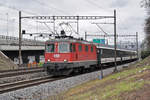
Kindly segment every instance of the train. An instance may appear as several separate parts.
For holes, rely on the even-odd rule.
[[[89,42],[85,40],[81,39],[77,39],[70,36],[58,36],[54,39],[52,39],[45,42],[45,61],[44,65],[43,65],[48,74],[57,76],[60,75],[68,75],[72,73],[80,73],[87,69],[99,68],[100,67],[99,64],[109,64],[114,63],[114,49],[112,48],[103,47],[98,44],[92,43],[94,42]],[[125,50],[117,49],[117,59],[116,57],[117,62],[127,61],[130,60],[134,60],[137,58],[136,53],[135,51]]]

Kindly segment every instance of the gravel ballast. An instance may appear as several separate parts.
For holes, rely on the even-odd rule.
[[[86,74],[81,75],[68,78],[52,82],[46,83],[40,85],[29,87],[27,88],[14,91],[2,94],[0,94],[0,100],[43,100],[50,96],[54,95],[58,95],[57,94],[62,92],[70,88],[75,86],[86,82],[92,80],[99,78],[101,74],[101,71],[96,71],[98,72],[94,72]],[[112,73],[114,69],[115,68],[111,68],[103,70],[103,72],[104,76],[105,76]],[[124,66],[118,66],[117,68],[120,70]]]

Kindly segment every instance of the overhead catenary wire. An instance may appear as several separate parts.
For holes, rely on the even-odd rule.
[[[42,6],[48,8],[50,10],[54,10],[59,12],[63,14],[68,14],[70,13],[66,13],[66,12],[62,10],[52,6],[53,5],[47,4],[46,3],[39,1],[41,0],[32,0],[34,1],[41,5]]]
[[[84,0],[95,7],[96,7],[100,9],[104,9],[103,10],[108,12],[112,12],[112,11],[107,9],[107,10],[99,5],[97,4],[99,3],[95,3],[94,0],[90,1],[92,0]]]
[[[96,24],[99,29],[106,35],[108,35],[108,33],[104,31],[102,27],[100,25]]]
[[[58,33],[55,29],[55,32],[53,32],[51,28],[46,24],[49,23],[55,23],[50,21],[50,22],[38,21],[37,21],[35,22],[42,23],[47,27],[50,32],[52,32],[53,35],[58,35]]]
[[[77,31],[69,24],[69,25],[73,32],[79,35]],[[71,33],[70,36],[72,35]]]
[[[0,20],[6,22],[8,20],[6,19],[0,18]]]
[[[17,11],[21,11],[27,14],[33,15],[37,15],[37,14],[29,11],[21,10],[13,6],[8,5],[1,3],[0,2],[0,6],[11,9]]]
[[[101,7],[97,4],[93,2],[95,0],[92,1],[88,0],[84,0],[86,1],[90,4],[91,4],[101,9],[105,9]]]
[[[44,24],[48,29],[51,33],[52,31],[52,35],[53,33],[55,36],[55,34],[49,26],[44,22]]]

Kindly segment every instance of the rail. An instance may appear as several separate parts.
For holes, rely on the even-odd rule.
[[[66,77],[52,78],[49,76],[46,77],[39,78],[28,80],[20,81],[12,83],[2,84],[0,86],[0,94],[12,91],[23,88],[37,85],[48,82],[52,82],[58,80],[63,79]]]
[[[10,77],[14,77],[14,76],[28,74],[32,73],[43,72],[44,70],[44,68],[42,67],[38,67],[36,68],[26,68],[11,70],[6,70],[0,71],[0,78]]]

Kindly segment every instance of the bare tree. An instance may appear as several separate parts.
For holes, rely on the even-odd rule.
[[[147,49],[150,49],[150,4],[150,0],[142,0],[141,3],[141,7],[144,7],[146,9],[147,13],[149,16],[149,17],[146,18],[145,23],[144,32],[145,30],[146,37]]]

